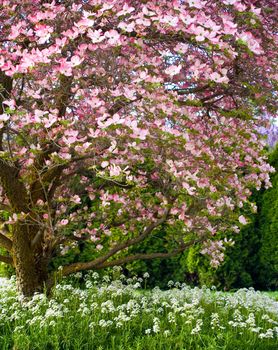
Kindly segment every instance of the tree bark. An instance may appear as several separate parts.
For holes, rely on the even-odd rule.
[[[30,231],[31,227],[23,223],[19,223],[21,224],[16,225],[14,235],[12,256],[13,256],[15,271],[16,269],[17,285],[18,289],[20,293],[27,297],[33,296],[35,292],[43,292],[45,286],[47,282],[48,276],[47,266],[48,261],[41,252],[32,249],[31,244],[29,239],[30,235]]]

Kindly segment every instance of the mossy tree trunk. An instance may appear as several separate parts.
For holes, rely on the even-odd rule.
[[[31,296],[37,292],[43,292],[44,289],[48,282],[48,272],[47,266],[48,260],[43,253],[40,248],[33,248],[29,239],[30,235],[30,230],[32,227],[23,224],[16,225],[14,234],[13,235],[13,241],[12,256],[16,274],[18,290],[25,296]]]

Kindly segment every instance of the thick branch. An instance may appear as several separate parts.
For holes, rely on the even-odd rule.
[[[11,257],[7,256],[0,255],[0,262],[7,263],[5,264],[13,265],[13,259]]]
[[[25,212],[28,210],[27,201],[27,193],[26,189],[24,185],[20,180],[18,174],[18,169],[14,166],[10,165],[9,163],[4,160],[0,158],[0,180],[5,192],[6,192],[7,196],[12,207],[16,212]]]
[[[118,266],[120,266],[127,263],[138,260],[150,260],[158,258],[161,259],[169,258],[175,256],[184,251],[191,246],[197,243],[199,243],[204,239],[200,239],[198,240],[194,240],[187,243],[181,245],[181,246],[170,252],[162,253],[137,254],[125,257],[115,260],[110,261],[96,266],[95,269],[101,269],[109,267]]]
[[[2,233],[0,231],[0,246],[4,248],[9,251],[13,250],[12,249],[12,241]]]
[[[55,152],[58,152],[60,148],[55,142],[46,143],[42,151],[36,158],[34,162],[34,165],[35,169],[39,171],[40,170],[45,166],[45,161],[49,160],[50,159],[50,155]]]
[[[56,98],[56,106],[55,106],[58,110],[58,116],[61,117],[65,115],[69,102],[71,95],[71,87],[73,78],[72,77],[68,77],[64,75],[60,75],[60,82],[57,93]]]
[[[143,241],[154,229],[166,221],[171,208],[167,208],[163,216],[155,222],[150,225],[138,236],[134,238],[125,241],[115,246],[106,254],[94,260],[89,262],[79,263],[75,263],[64,267],[62,271],[62,275],[68,275],[75,272],[96,268],[97,266],[102,264],[117,253],[129,247],[139,243]]]
[[[86,263],[78,263],[63,267],[62,274],[67,275],[77,272],[90,269],[101,269],[116,266],[120,266],[133,261],[140,260],[150,260],[158,258],[162,259],[169,258],[175,256],[184,251],[188,248],[193,245],[201,242],[205,240],[204,237],[199,239],[193,240],[189,242],[181,244],[178,248],[170,252],[162,253],[138,254],[132,255],[118,259],[107,262],[107,261],[100,263],[98,259],[95,259],[94,261]]]
[[[39,171],[33,175],[36,176],[36,180],[31,184],[30,189],[31,202],[34,204],[40,199],[44,201],[45,201],[49,198],[46,198],[47,193],[50,185],[57,179],[59,179],[66,165],[62,164],[61,164],[47,170],[44,174],[40,175]]]
[[[12,89],[12,82],[13,82],[11,77],[7,76],[4,72],[0,71],[0,113],[3,113],[3,107],[2,102],[9,97],[10,94]]]
[[[39,173],[44,166],[46,161],[50,159],[50,155],[55,152],[58,152],[60,148],[55,142],[49,143],[51,144],[46,144],[44,150],[36,157],[34,164],[34,181],[30,187],[31,199],[34,204],[39,199],[46,200],[45,195],[45,189],[55,178],[60,176],[62,171],[61,167],[57,167],[56,169],[48,171],[44,174],[44,178],[41,178]],[[55,106],[58,111],[58,117],[61,117],[65,115],[71,96],[71,87],[73,78],[64,75],[60,75],[58,88],[55,100]]]

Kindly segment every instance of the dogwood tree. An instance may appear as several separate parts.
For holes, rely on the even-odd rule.
[[[270,186],[268,173],[273,170],[266,162],[263,150],[264,142],[256,131],[261,124],[260,114],[272,115],[275,111],[274,81],[275,77],[275,3],[270,1],[234,0],[211,1],[191,0],[134,0],[32,1],[0,0],[0,147],[1,223],[0,244],[7,253],[0,256],[0,261],[14,266],[20,291],[27,296],[52,285],[55,271],[49,272],[49,265],[54,255],[63,254],[82,240],[91,242],[97,254],[94,260],[60,267],[60,274],[66,275],[87,269],[100,269],[141,259],[164,258],[177,254],[196,242],[204,244],[203,252],[211,257],[212,264],[217,265],[223,258],[224,245],[232,242],[224,236],[227,228],[232,227],[235,232],[249,220],[238,212],[238,208],[248,205],[249,187]],[[168,251],[161,253],[130,255],[128,249],[155,234],[163,224]]]

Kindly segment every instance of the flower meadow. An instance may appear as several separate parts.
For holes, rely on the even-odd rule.
[[[73,350],[136,349],[141,350],[164,349],[253,349],[278,349],[278,302],[265,294],[251,289],[241,289],[234,293],[219,292],[212,288],[192,288],[187,285],[169,281],[169,290],[161,290],[157,287],[151,290],[146,289],[148,274],[141,277],[126,278],[118,268],[112,275],[101,276],[96,271],[85,276],[77,272],[71,280],[63,279],[57,282],[50,298],[43,294],[37,294],[27,300],[17,294],[15,279],[0,279],[0,350],[7,350],[58,350],[62,349]]]

